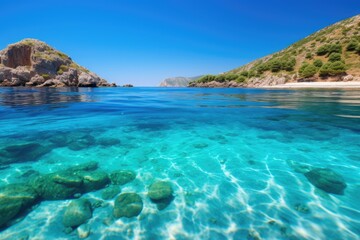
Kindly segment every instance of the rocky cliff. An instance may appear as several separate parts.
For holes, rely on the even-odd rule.
[[[51,47],[45,43],[34,39],[26,39],[10,45],[0,52],[0,86],[22,86],[53,87],[64,87],[68,86],[83,87],[116,86],[115,84],[111,84],[106,81],[95,74],[73,62],[71,58],[65,54]]]
[[[201,77],[202,76],[199,76],[195,77],[173,77],[165,79],[165,80],[160,83],[160,87],[184,87],[188,86],[188,84],[196,79]]]
[[[257,87],[270,86],[287,83],[298,82],[321,82],[344,81],[360,81],[360,14],[353,17],[339,22],[318,31],[280,51],[262,58],[240,67],[218,75],[206,75],[199,79],[190,83],[189,86],[194,87]]]

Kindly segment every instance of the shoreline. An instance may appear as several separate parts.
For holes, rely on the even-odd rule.
[[[305,82],[289,83],[277,85],[269,86],[262,86],[258,88],[262,88],[283,89],[288,89],[288,88],[292,89],[303,88],[309,89],[318,88],[337,88],[356,89],[360,89],[360,81],[350,81],[348,82]]]

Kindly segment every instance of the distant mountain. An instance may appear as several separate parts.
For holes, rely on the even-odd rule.
[[[193,81],[201,77],[202,76],[199,76],[195,77],[174,77],[165,79],[165,80],[160,83],[160,87],[184,87],[188,86],[189,82]]]
[[[196,81],[190,83],[190,86],[199,87],[252,87],[276,85],[291,82],[316,81],[348,81],[355,80],[360,81],[360,14],[353,17],[339,22],[325,28],[295,43],[283,50],[262,58],[240,67],[219,75],[206,75]]]
[[[94,73],[72,61],[70,57],[63,53],[53,48],[45,43],[35,39],[25,39],[21,41],[7,46],[4,50],[0,51],[0,86],[21,86],[54,87],[64,87],[68,86],[85,87],[112,86],[117,86],[114,84],[110,84],[105,80],[101,78]]]

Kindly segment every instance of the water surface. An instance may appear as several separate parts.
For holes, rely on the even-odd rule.
[[[260,237],[264,239],[359,239],[360,231],[360,135],[360,90],[283,90],[239,89],[139,88],[52,89],[41,88],[0,88],[0,147],[4,147],[27,143],[39,143],[48,148],[46,153],[38,157],[24,156],[3,160],[0,167],[0,185],[28,181],[30,170],[45,174],[90,161],[97,161],[102,169],[108,172],[118,169],[134,170],[138,176],[134,181],[122,186],[122,192],[136,192],[142,197],[144,204],[143,212],[136,218],[116,220],[109,225],[104,224],[103,220],[111,216],[113,200],[109,200],[109,206],[95,209],[92,218],[88,222],[91,228],[89,239],[253,239]],[[0,232],[0,239],[17,239],[25,235],[32,239],[78,239],[76,233],[65,234],[61,219],[69,200],[44,201],[22,219]],[[294,165],[331,169],[342,176],[347,185],[344,195],[329,194],[313,186],[304,175],[294,170]],[[147,197],[148,186],[157,179],[172,181],[174,190],[174,201],[161,212]],[[56,136],[77,139],[81,136],[91,136],[94,140],[84,149],[77,149],[68,145],[54,145],[52,139]],[[101,199],[101,191],[87,193],[82,198]],[[118,139],[114,144],[100,144],[100,139]]]

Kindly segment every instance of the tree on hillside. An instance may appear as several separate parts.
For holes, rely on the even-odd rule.
[[[354,40],[353,40],[347,45],[346,50],[349,51],[356,51],[356,50],[358,46],[358,42]]]

